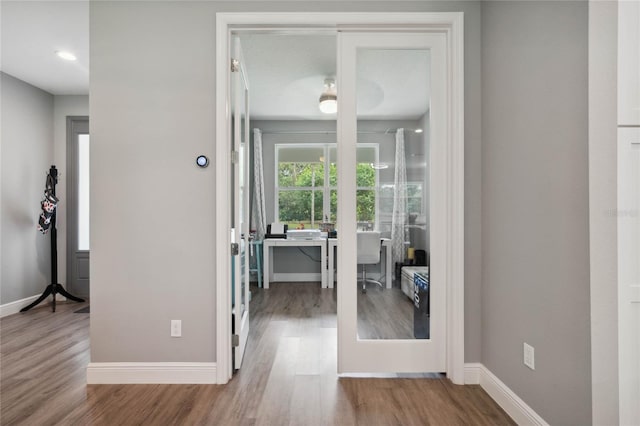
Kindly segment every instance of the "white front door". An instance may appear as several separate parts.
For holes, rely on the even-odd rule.
[[[338,135],[337,146],[338,192],[338,288],[338,373],[392,373],[447,372],[447,292],[451,278],[445,272],[452,256],[446,230],[451,228],[446,210],[451,162],[448,146],[451,114],[447,91],[449,74],[446,37],[443,33],[341,32],[338,37]],[[399,261],[412,264],[413,269],[405,269],[405,293],[398,283],[391,289],[373,282],[362,284],[363,266],[357,264],[357,231],[376,227],[385,236],[395,235],[398,239],[394,248]],[[395,162],[384,166],[362,162],[357,154],[358,143],[366,143],[366,132],[358,131],[364,120],[382,120],[402,115],[416,124],[397,135],[397,129],[389,129],[389,143],[395,153]],[[384,81],[370,81],[380,71],[378,78],[391,73],[396,80],[411,85],[416,95],[410,99],[397,99],[397,94],[385,92]],[[373,191],[360,185],[367,175],[376,172],[385,183]],[[367,216],[366,204],[377,196],[377,218]],[[394,109],[381,109],[378,104],[381,98],[394,101]],[[423,285],[415,295],[414,280],[417,273]],[[376,265],[370,264],[363,267],[376,269]],[[365,271],[368,278],[377,277]]]
[[[618,289],[619,331],[619,377],[620,425],[640,425],[640,251],[640,128],[619,128],[618,132],[618,221],[619,285]]]
[[[243,61],[239,38],[235,37],[233,41],[233,49],[231,83],[232,154],[232,196],[233,200],[232,229],[231,241],[237,249],[237,254],[232,254],[232,319],[233,369],[237,370],[241,366],[249,332],[249,303],[250,299],[249,282],[249,177],[248,165],[249,135],[249,92],[246,72]]]

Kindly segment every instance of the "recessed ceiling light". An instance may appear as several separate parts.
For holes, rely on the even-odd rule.
[[[55,52],[60,58],[70,61],[74,61],[77,59],[75,55],[70,52],[66,51],[62,51],[60,50]]]
[[[423,129],[419,128],[418,128],[414,130],[414,132],[420,134],[418,133],[423,133]]]

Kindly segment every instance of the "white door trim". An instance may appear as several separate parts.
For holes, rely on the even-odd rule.
[[[447,37],[447,58],[449,62],[448,89],[450,113],[448,146],[449,150],[449,173],[448,188],[450,196],[446,211],[450,214],[450,227],[446,230],[450,243],[447,249],[447,269],[445,273],[448,281],[447,300],[447,375],[455,383],[464,384],[464,65],[463,12],[429,13],[266,13],[216,13],[216,200],[229,200],[228,180],[230,159],[229,136],[229,59],[230,31],[232,26],[240,26],[244,28],[281,29],[285,28],[292,31],[307,31],[311,29],[361,29],[369,31],[391,30],[399,31],[416,30],[441,33]],[[216,276],[216,359],[218,383],[227,383],[231,377],[230,270],[229,254],[230,244],[230,212],[226,209],[216,208]]]

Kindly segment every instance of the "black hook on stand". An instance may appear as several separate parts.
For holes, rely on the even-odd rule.
[[[52,306],[52,311],[56,312],[56,293],[60,293],[65,297],[76,302],[84,302],[85,300],[72,295],[66,291],[62,285],[58,283],[57,258],[57,242],[56,213],[57,208],[54,207],[53,210],[50,223],[51,243],[51,284],[49,284],[39,298],[29,305],[21,309],[20,312],[24,312],[29,310],[45,300],[49,295],[53,295]],[[52,165],[47,176],[45,193],[48,198],[58,201],[55,195],[55,189],[58,179],[58,171],[54,165]]]

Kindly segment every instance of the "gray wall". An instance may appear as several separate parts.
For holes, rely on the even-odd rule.
[[[618,405],[618,354],[617,233],[617,215],[613,214],[617,209],[617,143],[617,84],[617,23],[618,17],[617,2],[606,2],[591,0],[589,4],[589,123],[590,246],[591,258],[598,260],[591,263],[591,328],[592,396],[593,425],[619,424]]]
[[[95,362],[120,361],[215,361],[215,342],[214,221],[216,208],[223,208],[228,200],[214,200],[214,168],[199,170],[194,165],[195,155],[202,153],[213,156],[215,137],[215,12],[223,11],[465,11],[465,63],[466,207],[465,360],[480,361],[480,281],[481,277],[480,232],[480,2],[382,2],[92,2],[90,15],[91,47],[91,82],[92,186],[92,246],[91,261],[92,283],[91,359]],[[183,319],[183,337],[176,340],[169,337],[169,319]]]
[[[482,142],[482,194],[483,198],[482,221],[483,274],[482,283],[482,362],[550,424],[567,425],[591,424],[591,397],[589,263],[587,103],[587,2],[482,2]],[[535,347],[535,372],[523,366],[523,341]]]
[[[91,361],[96,362],[120,361],[141,362],[209,362],[215,360],[215,309],[214,230],[215,206],[213,193],[215,168],[199,169],[194,162],[197,155],[206,154],[214,159],[215,17],[211,3],[136,2],[92,2],[90,8],[90,82],[91,182]],[[182,319],[182,338],[170,338],[170,319]],[[221,200],[218,206],[222,208],[228,200]]]
[[[0,305],[32,296],[39,295],[50,281],[50,235],[43,236],[36,228],[47,173],[54,160],[53,149],[53,117],[54,99],[52,95],[4,73],[0,73],[1,83],[1,139],[1,194],[2,202],[1,227],[1,270]]]

